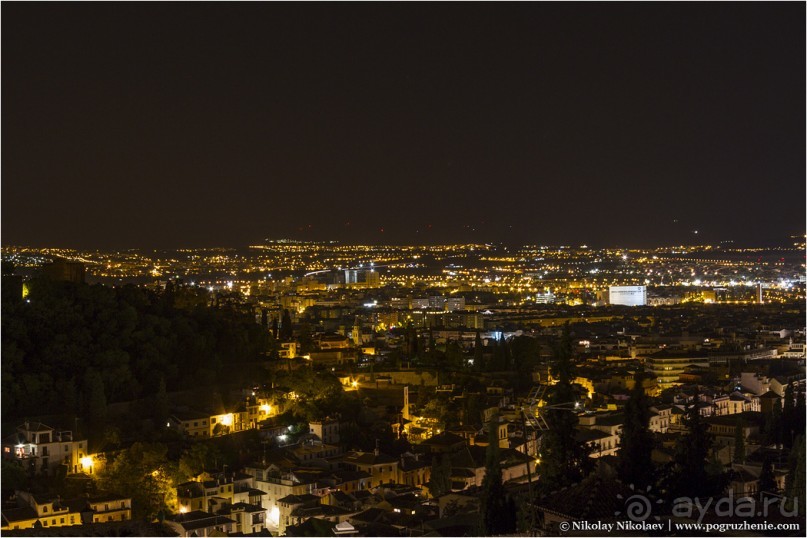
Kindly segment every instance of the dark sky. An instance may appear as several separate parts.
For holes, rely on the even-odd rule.
[[[329,239],[352,242],[421,243],[456,241],[643,246],[729,240],[744,244],[780,243],[805,228],[805,3],[711,4],[685,2],[673,4],[324,4],[2,3],[2,243],[8,245],[116,248],[247,245],[266,238]]]

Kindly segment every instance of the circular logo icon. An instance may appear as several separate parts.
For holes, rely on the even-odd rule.
[[[653,504],[663,504],[663,499],[657,499],[654,503],[650,498],[650,494],[652,487],[648,486],[644,491],[637,491],[632,483],[629,488],[636,493],[630,496],[626,499],[620,494],[616,495],[618,499],[624,499],[624,513],[631,521],[638,522],[642,522],[648,519],[652,514]],[[623,510],[617,510],[614,515],[617,516],[623,515]],[[659,516],[654,516],[657,521],[660,520]]]

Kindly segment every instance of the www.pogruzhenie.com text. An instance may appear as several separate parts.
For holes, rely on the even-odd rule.
[[[749,532],[770,531],[797,531],[801,530],[799,523],[771,523],[767,522],[751,523],[747,522],[731,523],[709,523],[687,522],[674,522],[669,520],[657,522],[647,522],[619,521],[615,522],[583,521],[563,522],[560,526],[561,531],[601,531],[605,533],[624,531],[667,531],[672,533],[679,531],[700,531],[706,533],[720,533],[745,531]]]

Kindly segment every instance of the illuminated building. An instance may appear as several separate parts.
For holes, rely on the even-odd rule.
[[[375,288],[380,287],[380,274],[373,269],[349,269],[344,271],[345,284],[349,287],[370,288]]]
[[[175,429],[181,433],[191,437],[209,437],[210,433],[209,422],[209,415],[205,413],[189,412],[177,412],[170,416],[168,422],[168,426]]]
[[[339,423],[335,420],[326,420],[322,421],[314,421],[309,423],[310,433],[315,435],[324,443],[330,445],[337,445],[339,442]]]
[[[241,504],[256,506],[263,512],[262,505],[262,498],[265,494],[254,487],[254,477],[248,474],[240,473],[212,473],[204,472],[194,480],[176,486],[178,504],[180,513],[188,513],[199,510],[209,512],[217,511],[221,515],[221,509],[228,506]]]
[[[165,524],[173,530],[181,537],[227,535],[234,531],[236,522],[233,519],[223,516],[200,511],[191,511],[193,512],[180,513],[165,520]]]
[[[550,292],[548,293],[539,293],[534,296],[534,302],[537,304],[550,304],[555,302],[555,295]]]
[[[445,300],[445,310],[451,312],[461,310],[465,310],[465,306],[466,302],[465,297],[461,296],[457,297],[450,297]]]
[[[83,466],[83,458],[87,457],[86,450],[87,440],[74,440],[72,431],[60,431],[39,422],[27,422],[17,427],[17,432],[3,440],[3,457],[20,460],[24,467],[31,466],[37,471],[52,474],[61,466],[65,466],[68,472],[76,473],[81,472],[93,473],[92,466]]]
[[[281,500],[290,496],[307,495],[316,485],[316,480],[302,473],[298,474],[292,471],[283,471],[275,464],[268,463],[266,464],[257,464],[245,467],[244,472],[254,478],[254,487],[266,494],[262,499],[262,506],[267,512],[267,526],[277,527],[278,535],[282,535],[289,522],[290,511],[283,509]]]
[[[609,286],[609,303],[612,305],[637,306],[643,306],[647,304],[647,295],[646,286]]]
[[[42,529],[72,526],[76,525],[125,521],[131,520],[131,498],[115,496],[87,497],[65,500],[59,498],[53,499],[44,499],[26,491],[16,491],[17,508],[2,508],[2,531],[14,530],[41,527]]]
[[[656,378],[660,391],[679,384],[679,378],[684,371],[693,366],[704,368],[709,368],[709,359],[705,356],[695,356],[678,354],[665,351],[648,356],[645,361],[645,366],[649,374]]]

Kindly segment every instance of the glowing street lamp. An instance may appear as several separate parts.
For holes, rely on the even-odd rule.
[[[82,471],[92,474],[93,465],[94,461],[92,457],[88,455],[81,458],[80,461]]]

